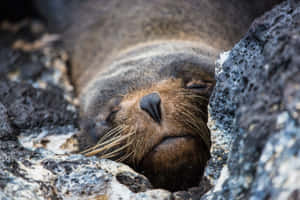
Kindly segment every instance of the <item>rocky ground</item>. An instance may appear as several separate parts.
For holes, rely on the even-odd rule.
[[[212,134],[212,157],[207,167],[204,179],[200,186],[184,191],[173,193],[160,189],[154,189],[146,178],[123,164],[91,157],[87,158],[78,154],[73,154],[77,149],[76,135],[79,131],[79,118],[77,102],[72,85],[68,78],[68,55],[61,47],[59,35],[48,34],[46,29],[40,21],[29,19],[16,23],[0,22],[0,199],[96,199],[100,200],[115,199],[199,199],[203,200],[216,199],[300,199],[300,129],[299,125],[300,99],[300,5],[295,4],[291,7],[288,3],[284,2],[254,22],[246,36],[230,51],[222,54],[217,64],[216,73],[217,84],[211,99],[209,124]],[[204,196],[203,191],[211,188]]]
[[[226,166],[222,169],[223,183],[213,191],[211,199],[249,199],[253,200],[264,199],[300,199],[300,131],[299,127],[300,93],[300,5],[295,3],[293,8],[285,2],[255,21],[247,34],[230,52],[224,53],[216,70],[217,84],[211,101],[212,117],[216,122],[216,126],[233,136],[233,140]]]
[[[139,175],[128,167],[108,160],[101,160],[94,157],[89,158],[71,153],[77,150],[76,134],[79,130],[78,125],[78,112],[77,101],[74,97],[74,90],[69,81],[67,66],[68,56],[64,50],[60,47],[59,36],[48,34],[44,26],[39,21],[31,20],[24,20],[19,23],[9,23],[5,21],[1,23],[0,40],[0,148],[0,199],[104,199],[146,199],[171,198],[171,193],[163,190],[151,190],[151,183],[143,176]]]

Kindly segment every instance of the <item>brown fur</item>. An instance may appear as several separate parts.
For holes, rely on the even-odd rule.
[[[173,190],[182,189],[195,185],[200,179],[206,163],[210,156],[210,134],[206,125],[207,119],[207,106],[209,97],[214,84],[214,62],[219,52],[229,49],[239,40],[246,31],[253,19],[276,3],[281,0],[256,0],[252,1],[242,0],[132,0],[128,1],[122,0],[56,0],[46,1],[36,0],[37,6],[53,28],[63,34],[65,44],[71,53],[72,78],[80,98],[81,115],[85,120],[83,127],[84,133],[80,140],[82,147],[91,147],[83,152],[88,156],[95,155],[125,162],[139,171],[147,175],[155,186]],[[153,92],[159,94],[161,100],[162,122],[157,124],[145,111],[141,110],[139,103],[142,97]]]
[[[94,146],[85,153],[88,155],[94,155],[98,153],[102,157],[118,159],[127,163],[139,170],[142,170],[150,179],[154,185],[174,190],[179,188],[183,189],[196,184],[203,172],[203,168],[210,156],[209,152],[210,146],[210,132],[206,125],[207,121],[207,108],[209,93],[213,85],[213,80],[209,83],[204,96],[203,90],[195,91],[185,88],[185,85],[181,79],[168,79],[155,84],[148,88],[139,90],[134,90],[123,97],[114,119],[113,132],[107,137],[100,141],[99,146]],[[162,103],[162,121],[159,125],[144,111],[139,107],[139,102],[142,97],[152,92],[156,92],[160,95]],[[177,145],[175,140],[172,148],[165,148],[160,145],[165,138],[179,138],[183,136]],[[176,174],[180,173],[186,177],[184,182],[181,177]]]
[[[201,42],[217,50],[217,52],[228,50],[232,45],[238,41],[247,30],[252,20],[281,0],[229,0],[225,1],[221,0],[110,0],[74,0],[70,1],[66,0],[60,0],[46,1],[36,0],[37,4],[41,11],[47,18],[55,31],[59,30],[64,33],[66,45],[72,52],[71,62],[72,66],[72,78],[79,93],[96,73],[105,70],[107,64],[112,62],[121,50],[146,42],[152,42],[158,40],[176,40]]]

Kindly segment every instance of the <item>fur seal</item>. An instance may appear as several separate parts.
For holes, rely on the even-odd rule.
[[[81,142],[86,149],[83,153],[125,162],[140,172],[144,173],[155,187],[160,187],[174,191],[197,185],[203,173],[206,163],[210,157],[210,132],[206,124],[208,118],[207,107],[210,95],[214,85],[214,61],[220,52],[230,48],[245,33],[253,19],[280,1],[268,0],[243,1],[239,0],[224,1],[220,0],[189,0],[185,1],[175,0],[133,0],[129,1],[115,0],[90,0],[86,1],[74,0],[58,0],[46,1],[36,0],[35,5],[43,16],[47,19],[52,30],[62,33],[66,48],[71,51],[72,78],[80,98],[81,114],[85,120]]]

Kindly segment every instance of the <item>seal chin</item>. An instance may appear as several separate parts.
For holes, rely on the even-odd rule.
[[[165,188],[174,191],[180,189],[185,189],[191,186],[198,185],[196,184],[200,182],[199,177],[201,177],[203,172],[201,170],[203,163],[203,158],[201,158],[201,144],[198,143],[199,139],[195,137],[187,135],[182,135],[184,136],[167,137],[162,140],[152,148],[152,150],[145,155],[140,164],[140,166],[145,174],[150,179],[152,184],[157,187]]]

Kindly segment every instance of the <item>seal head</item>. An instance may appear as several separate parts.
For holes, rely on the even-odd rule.
[[[83,94],[85,113],[92,117],[94,123],[93,128],[85,128],[85,139],[89,140],[86,144],[95,144],[84,152],[87,156],[96,155],[102,158],[108,158],[127,163],[136,170],[146,175],[154,186],[172,190],[186,189],[199,183],[207,161],[210,157],[210,132],[206,124],[208,116],[207,109],[209,98],[215,82],[213,76],[213,54],[194,43],[176,41],[169,41],[141,47],[124,52],[124,54],[131,54],[135,50],[134,56],[121,55],[109,68],[110,72],[101,74],[89,87]]]
[[[210,148],[210,133],[206,125],[207,121],[207,109],[208,99],[200,93],[210,89],[211,83],[200,84],[198,89],[194,89],[188,88],[181,79],[169,79],[158,83],[150,88],[131,93],[125,96],[121,103],[121,107],[119,112],[116,117],[116,123],[131,127],[136,127],[132,130],[133,136],[126,142],[131,144],[127,151],[126,155],[131,155],[126,162],[147,176],[154,186],[158,186],[172,190],[183,189],[197,184],[203,172],[204,167],[210,156],[209,152]]]

